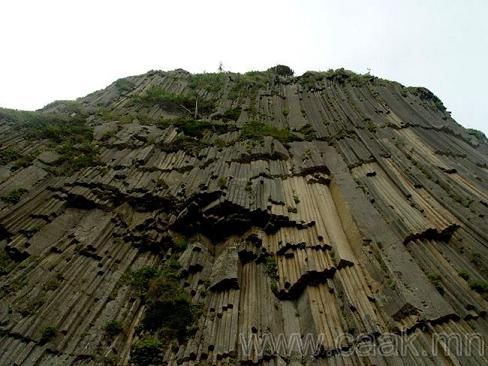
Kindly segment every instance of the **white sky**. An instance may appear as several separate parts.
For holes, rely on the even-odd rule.
[[[374,75],[398,81],[406,85],[425,86],[438,95],[459,123],[488,132],[487,92],[488,80],[488,0],[364,0],[358,1],[322,0],[219,1],[213,0],[134,1],[114,0],[0,0],[0,107],[34,110],[56,99],[74,99],[106,86],[118,78],[157,69],[168,70],[180,67],[192,72],[216,71],[220,60],[227,70],[239,72],[265,69],[278,63],[286,64],[300,74],[306,71],[343,67],[363,74],[370,67]]]

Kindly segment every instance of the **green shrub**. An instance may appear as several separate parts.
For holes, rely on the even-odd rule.
[[[56,150],[61,156],[59,160],[58,164],[65,164],[67,172],[71,172],[79,170],[87,167],[94,166],[99,164],[97,152],[95,148],[91,143],[87,142],[78,144],[74,144],[70,142],[67,142],[60,145]]]
[[[366,128],[371,132],[376,132],[376,126],[371,120],[369,117],[367,117],[363,119],[363,123],[364,122]]]
[[[468,281],[470,277],[470,274],[467,272],[463,270],[462,270],[458,272],[458,275],[466,281]]]
[[[159,276],[151,280],[150,280],[146,298],[149,302],[153,302],[158,301],[161,299],[165,300],[170,299],[177,299],[185,297],[185,293],[181,287],[179,283],[177,274],[170,271],[162,271]]]
[[[174,241],[175,247],[178,252],[182,252],[187,249],[188,245],[188,240],[185,238],[179,238]]]
[[[178,135],[171,143],[167,144],[160,145],[161,151],[172,152],[176,152],[179,150],[183,150],[190,154],[197,154],[206,144],[202,143],[201,139],[197,139],[193,137],[182,135]]]
[[[222,189],[226,188],[226,185],[227,181],[225,177],[223,176],[222,176],[218,178],[217,185],[218,185],[220,189]]]
[[[166,91],[160,87],[156,86],[151,86],[153,87],[148,88],[144,93],[134,98],[142,104],[151,106],[157,104],[168,108],[173,107],[178,108],[178,105],[183,105],[193,107],[194,105],[189,105],[190,99],[182,95],[173,94]]]
[[[59,280],[55,278],[51,278],[51,279],[47,281],[43,287],[44,290],[49,291],[53,291],[59,288],[60,284],[60,282]]]
[[[397,285],[395,280],[393,279],[388,279],[387,283],[386,283],[389,288],[393,290],[397,288],[396,287]]]
[[[370,82],[374,81],[376,78],[368,74],[358,74],[349,70],[345,70],[344,67],[336,70],[330,70],[325,73],[326,78],[329,80],[334,81],[341,84],[349,83],[354,86],[361,86],[365,85]]]
[[[265,272],[269,277],[271,281],[271,291],[276,295],[277,295],[279,291],[278,286],[279,275],[277,262],[274,256],[270,255],[269,255],[265,257],[264,262]]]
[[[37,139],[46,139],[55,144],[61,144],[71,146],[88,146],[92,140],[93,132],[91,128],[87,126],[82,115],[78,114],[72,117],[64,114],[39,112],[16,111],[12,110],[0,109],[0,119],[8,120],[17,124],[19,128],[25,130],[25,134],[28,138]],[[33,156],[25,156],[23,161],[16,161],[16,168],[28,166],[33,161]],[[77,152],[84,153],[83,149]]]
[[[123,93],[129,92],[130,91],[134,89],[135,85],[136,84],[132,81],[126,78],[122,78],[115,81],[115,85],[118,90]]]
[[[162,347],[163,346],[161,342],[155,338],[146,338],[136,342],[133,346],[132,345],[130,360],[134,365],[141,366],[146,366],[153,365],[162,364],[162,360],[163,356]]]
[[[312,87],[319,81],[323,80],[325,77],[325,72],[309,71],[308,71],[299,77],[299,81],[302,86],[305,86]]]
[[[172,276],[175,278],[179,278],[179,276],[178,272],[181,268],[181,266],[178,261],[177,259],[173,258],[168,258],[165,263],[161,273],[168,276]]]
[[[13,204],[11,205],[18,203],[21,199],[24,193],[28,192],[29,191],[23,188],[19,188],[11,191],[6,195],[0,198],[3,201],[8,204]]]
[[[213,127],[209,121],[194,120],[187,120],[177,126],[181,129],[185,135],[193,137],[201,137],[206,129],[207,131]]]
[[[193,74],[190,76],[189,87],[192,89],[203,89],[214,93],[219,92],[222,88],[227,78],[227,75],[223,73],[202,73],[198,74]]]
[[[56,113],[62,113],[68,115],[70,115],[74,113],[79,114],[84,114],[84,109],[82,103],[77,101],[71,100],[57,100],[50,103],[45,106],[42,110],[56,110]],[[45,113],[47,112],[42,112]]]
[[[194,305],[192,305],[191,300],[180,284],[178,271],[180,267],[179,263],[173,259],[168,259],[162,269],[157,269],[150,267],[144,267],[137,271],[132,273],[132,283],[146,304],[146,309],[142,323],[143,329],[163,335],[166,341],[177,339],[183,342],[193,331],[192,326],[197,318],[198,312],[198,308]]]
[[[477,292],[481,294],[488,293],[488,282],[483,280],[471,280],[467,283],[469,283],[470,288]]]
[[[296,140],[296,136],[291,133],[289,129],[281,129],[270,126],[261,122],[251,121],[244,124],[241,130],[241,137],[245,139],[255,139],[259,140],[266,136],[270,136],[281,142],[288,142]]]
[[[467,131],[468,134],[474,136],[481,141],[486,141],[487,139],[486,135],[483,132],[476,129],[468,128]]]
[[[250,71],[243,74],[232,74],[232,79],[234,80],[234,84],[231,89],[229,95],[230,98],[235,98],[242,93],[253,95],[255,96],[258,90],[267,88],[268,85],[273,75],[273,73],[269,71]]]
[[[427,276],[430,281],[440,281],[441,278],[439,274],[429,273],[427,273]]]
[[[289,67],[288,66],[279,64],[269,69],[267,69],[271,72],[281,76],[292,76],[294,75],[294,71]]]
[[[362,86],[375,81],[378,78],[367,74],[358,74],[352,71],[341,68],[335,70],[331,69],[325,72],[309,71],[303,74],[300,78],[300,83],[305,86],[312,87],[318,82],[322,81],[325,79],[342,85],[347,83],[357,87]]]
[[[271,287],[270,287],[272,292],[275,294],[277,294],[279,292],[278,285],[277,281],[272,281],[271,283]]]
[[[441,277],[439,274],[429,273],[427,275],[428,278],[440,294],[444,294],[445,292],[444,287],[443,289],[441,281]]]
[[[210,130],[215,132],[222,133],[228,132],[230,126],[224,125],[226,124],[212,123],[207,120],[197,120],[189,118],[177,118],[175,119],[158,121],[162,127],[172,126],[171,125],[176,127],[186,135],[184,136],[193,137],[202,137],[205,131]]]
[[[23,316],[26,317],[36,313],[45,304],[46,300],[46,298],[44,294],[40,294],[42,295],[38,296],[31,300],[21,304],[18,308],[19,313]]]
[[[105,333],[112,337],[116,336],[122,332],[123,328],[123,327],[121,322],[116,320],[112,320],[105,325],[104,328]]]
[[[182,289],[173,289],[169,280],[160,278],[152,284],[151,288],[157,288],[156,292],[161,294],[157,297],[150,296],[151,300],[147,307],[142,323],[145,329],[151,331],[160,330],[166,339],[178,339],[180,342],[185,340],[190,334],[190,328],[193,322],[192,305],[188,296],[184,293]]]
[[[172,280],[175,284],[178,283],[179,275],[178,271],[180,268],[179,262],[173,259],[168,259],[164,264],[163,268],[159,269],[155,267],[149,266],[144,266],[138,270],[131,273],[130,278],[130,283],[133,288],[139,296],[147,297],[150,287],[151,281],[162,277],[167,278]]]
[[[139,296],[144,296],[149,288],[149,281],[152,279],[157,277],[159,273],[159,269],[149,266],[145,266],[140,269],[131,273],[130,282],[131,285]]]
[[[446,109],[442,102],[436,95],[426,88],[422,87],[407,87],[406,90],[418,97],[423,101],[431,104],[436,109],[442,112],[446,112]]]
[[[223,120],[230,120],[237,121],[241,113],[241,109],[240,107],[236,107],[225,111],[222,116]]]
[[[213,143],[216,147],[222,148],[227,146],[227,144],[224,139],[220,138],[216,138]]]
[[[22,118],[23,126],[27,131],[27,136],[34,138],[47,139],[56,143],[60,143],[68,141],[75,143],[83,142],[92,138],[92,130],[85,124],[84,120],[77,117],[73,118],[55,114],[50,114],[38,112],[18,112],[26,115]]]
[[[12,167],[12,170],[17,170],[23,168],[25,168],[31,165],[35,158],[36,157],[32,154],[28,154],[23,156],[22,156],[18,159],[15,162]]]
[[[10,146],[0,151],[0,165],[4,165],[8,163],[16,160],[20,158],[20,155],[15,148],[14,148]]]
[[[193,112],[195,108],[197,97],[187,95],[170,93],[157,86],[153,86],[140,95],[134,97],[134,102],[147,106],[151,106],[158,105],[166,110],[177,111],[188,110]],[[202,99],[198,99],[198,113],[212,113],[214,107],[213,103]]]
[[[265,271],[270,278],[274,280],[278,280],[279,279],[278,268],[277,262],[274,256],[270,255],[267,255],[264,262],[265,270]]]
[[[297,131],[302,134],[303,134],[306,140],[312,140],[316,138],[315,130],[313,129],[312,125],[308,124],[307,124],[304,126],[299,130]]]
[[[57,328],[50,326],[46,327],[42,330],[40,341],[40,344],[44,344],[50,342],[57,334]]]
[[[4,275],[9,273],[14,263],[3,248],[0,248],[0,276]]]

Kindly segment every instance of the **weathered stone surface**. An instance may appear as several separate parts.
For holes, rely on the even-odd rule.
[[[209,289],[215,291],[222,291],[228,289],[239,289],[238,276],[238,254],[235,245],[229,245],[216,259],[212,267],[212,271],[209,279],[210,283]]]
[[[72,103],[55,102],[36,114],[35,121],[51,124],[52,114],[58,117],[56,129],[70,141],[54,154],[49,132],[36,139],[25,119],[15,120],[15,112],[0,110],[0,198],[0,365],[132,365],[139,341],[155,338],[161,341],[154,364],[213,365],[385,364],[476,365],[488,364],[485,354],[466,357],[444,344],[441,356],[430,347],[439,334],[454,333],[462,336],[476,334],[486,340],[488,234],[486,220],[488,213],[488,142],[480,135],[472,135],[456,123],[429,91],[342,70],[293,77],[266,72],[241,75],[230,73],[196,75],[178,69],[171,72],[155,71],[123,79]],[[263,336],[313,338],[318,344],[313,352],[301,356],[299,346],[290,339],[292,350],[244,350],[241,335],[259,343]],[[386,334],[401,342],[411,342],[418,354],[350,355],[357,345],[381,345]],[[185,301],[192,302],[192,333],[187,329],[152,328],[148,319],[176,319],[185,311]],[[181,337],[170,337],[171,331],[180,332]],[[173,299],[182,307],[171,308]]]
[[[68,209],[61,215],[56,218],[51,222],[42,227],[29,241],[29,245],[27,252],[31,255],[39,256],[47,249],[52,250],[50,251],[62,250],[62,248],[57,248],[58,241],[77,225],[80,224],[80,220],[84,214],[80,211],[75,209]]]
[[[12,191],[20,189],[31,190],[34,186],[36,184],[47,176],[49,174],[43,169],[32,165],[28,167],[19,171],[18,171],[0,185],[0,196],[7,194]]]
[[[112,122],[108,122],[94,127],[93,136],[95,140],[101,140],[110,136],[111,135],[115,134],[118,128],[118,123],[114,121]]]
[[[59,161],[59,159],[62,157],[57,152],[53,151],[44,151],[36,158],[39,160],[44,163],[49,165],[54,164]]]

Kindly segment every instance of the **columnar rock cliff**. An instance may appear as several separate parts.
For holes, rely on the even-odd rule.
[[[439,99],[425,88],[405,87],[397,83],[346,71],[310,72],[295,78],[287,67],[276,67],[265,72],[202,74],[193,75],[183,70],[150,72],[120,80],[77,101],[55,102],[36,112],[0,111],[0,365],[207,365],[261,364],[266,365],[488,365],[483,349],[488,333],[487,309],[488,281],[488,193],[488,144],[484,135],[457,125]],[[476,336],[481,348],[470,353],[454,351],[457,345],[439,336],[452,333],[463,339]],[[280,348],[261,342],[278,338],[317,341],[313,350],[302,350],[297,342]],[[385,345],[392,340],[409,343],[407,349],[390,352]],[[376,352],[357,352],[359,347],[375,348]]]

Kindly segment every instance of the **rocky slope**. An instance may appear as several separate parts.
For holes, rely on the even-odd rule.
[[[437,97],[424,88],[407,88],[394,82],[344,71],[310,72],[295,78],[285,66],[263,72],[203,74],[193,75],[181,69],[169,72],[153,71],[119,80],[108,87],[73,102],[54,102],[38,112],[0,111],[0,365],[148,365],[152,364],[217,365],[252,364],[275,365],[488,365],[487,355],[480,351],[467,356],[439,334],[487,337],[488,252],[487,195],[488,142],[482,134],[464,129],[453,120]],[[303,351],[297,343],[282,348],[258,344],[271,336],[318,340],[317,348]],[[381,348],[393,339],[398,343],[408,340],[410,347],[402,352],[388,352]],[[359,347],[372,347],[383,352],[358,352]],[[246,350],[244,339],[252,339],[254,347]]]

